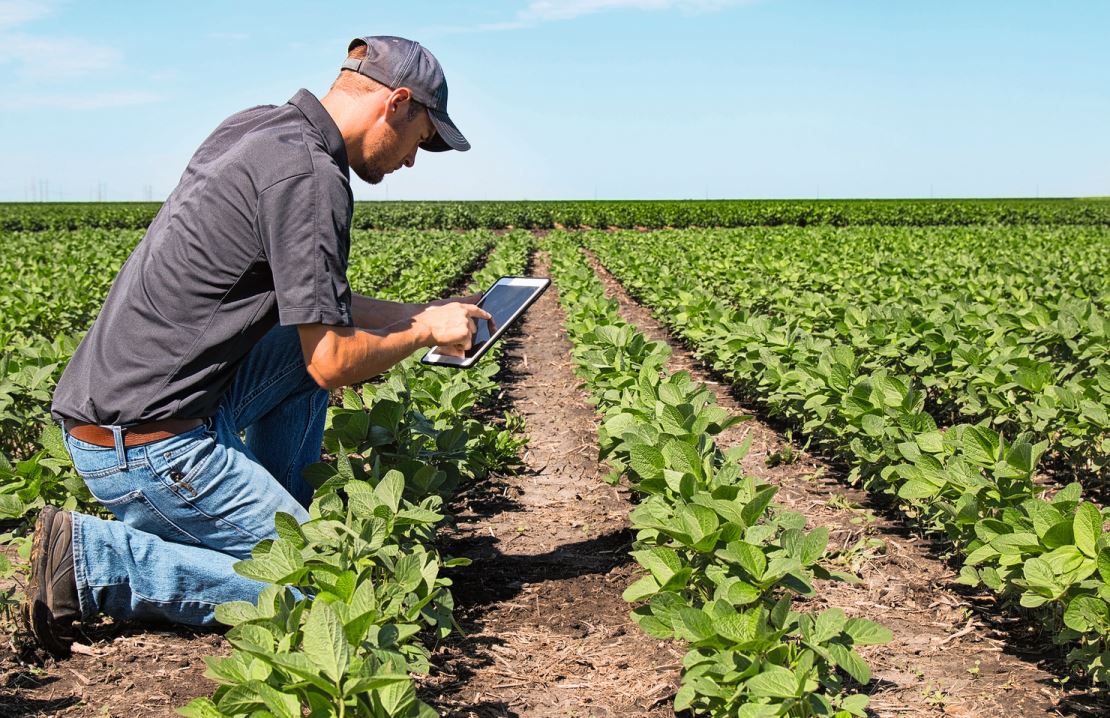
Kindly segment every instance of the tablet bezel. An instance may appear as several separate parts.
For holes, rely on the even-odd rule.
[[[473,357],[459,357],[440,354],[436,351],[438,346],[431,348],[421,359],[421,363],[437,366],[445,366],[455,368],[470,368],[480,360],[492,345],[496,343],[503,334],[544,292],[551,283],[549,278],[536,277],[506,276],[498,279],[483,295],[478,303],[480,307],[485,299],[497,286],[502,285],[520,287],[532,287],[533,291],[526,301],[511,315],[509,319],[492,334],[489,339]]]

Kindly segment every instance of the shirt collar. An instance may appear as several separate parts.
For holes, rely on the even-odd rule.
[[[301,88],[288,102],[298,108],[312,126],[321,133],[327,150],[337,163],[344,174],[349,176],[349,164],[344,142],[338,127],[330,115],[320,102],[310,91]]]

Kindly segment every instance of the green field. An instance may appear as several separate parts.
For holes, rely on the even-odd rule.
[[[814,594],[813,580],[853,580],[827,566],[827,530],[805,531],[806,517],[774,504],[774,489],[740,473],[738,455],[718,449],[713,438],[733,421],[688,376],[663,370],[669,350],[620,319],[590,265],[596,260],[741,396],[805,444],[844,465],[848,479],[891,502],[911,526],[941,540],[965,584],[996,594],[1002,609],[1040,622],[1077,680],[1098,693],[1110,683],[1110,512],[1102,506],[1110,480],[1110,204],[1102,200],[1014,200],[359,203],[348,275],[355,292],[415,302],[526,270],[534,250],[550,256],[575,363],[601,417],[598,450],[640,499],[630,516],[642,576],[625,593],[639,627],[655,638],[681,640],[689,650],[675,706],[702,715],[865,715],[870,668],[855,648],[889,641],[888,629],[835,609],[814,613],[791,602]],[[331,716],[341,704],[353,715],[429,716],[410,676],[427,672],[429,651],[454,629],[451,594],[434,537],[458,485],[512,464],[521,443],[505,427],[473,418],[498,392],[496,356],[471,373],[433,370],[408,360],[377,382],[337,395],[324,442],[331,461],[313,466],[313,521],[301,526],[279,515],[277,540],[260,544],[241,572],[274,585],[257,603],[221,606],[233,652],[209,665],[221,687],[186,710],[192,716],[298,715],[303,707]],[[0,205],[0,343],[0,511],[12,560],[0,558],[0,575],[20,576],[33,517],[45,503],[98,510],[68,463],[47,411],[54,384],[158,204]],[[283,586],[307,589],[325,600],[296,600]],[[7,605],[19,598],[17,586],[0,592]]]

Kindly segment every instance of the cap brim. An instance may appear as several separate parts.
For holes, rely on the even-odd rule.
[[[466,151],[470,149],[470,144],[445,112],[428,108],[428,112],[437,134],[426,142],[419,146],[426,151],[439,152],[451,150]]]

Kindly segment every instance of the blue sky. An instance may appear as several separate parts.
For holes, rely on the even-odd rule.
[[[173,188],[194,149],[224,117],[249,105],[285,102],[300,86],[324,94],[353,36],[394,33],[422,41],[441,59],[450,85],[450,113],[475,147],[469,153],[420,154],[416,164],[373,188],[354,179],[359,199],[747,198],[1110,195],[1110,41],[1110,2],[763,0],[597,0],[310,3],[196,0],[176,3],[73,0],[0,0],[0,200],[162,199]]]

